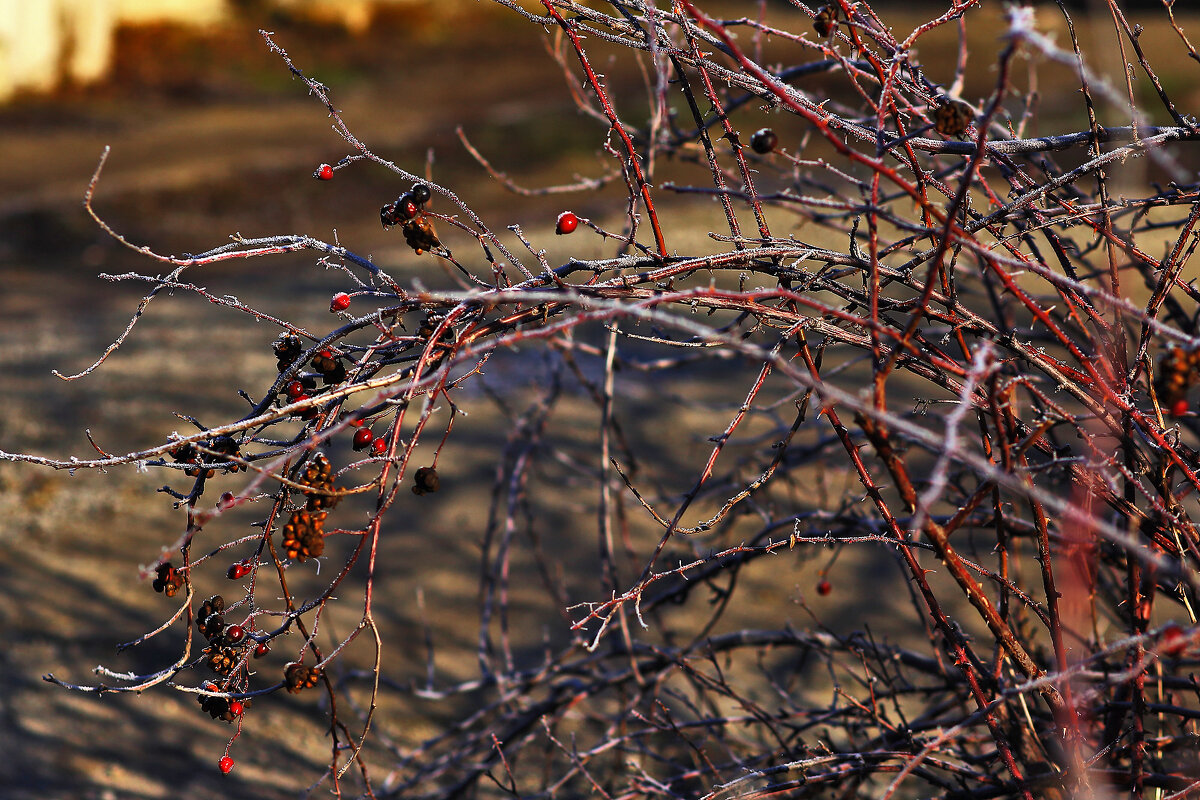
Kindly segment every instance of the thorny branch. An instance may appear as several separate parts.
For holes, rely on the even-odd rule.
[[[580,110],[598,122],[609,174],[543,190],[522,188],[458,133],[483,172],[523,197],[626,186],[620,214],[583,220],[568,243],[598,242],[609,255],[555,264],[519,229],[532,269],[470,203],[470,191],[425,180],[375,153],[342,121],[329,88],[307,77],[268,32],[266,42],[325,109],[350,151],[335,167],[341,181],[372,165],[419,184],[385,209],[416,251],[446,263],[457,287],[404,286],[370,259],[302,234],[243,239],[180,258],[129,242],[94,210],[103,157],[86,195],[86,208],[108,234],[171,272],[113,277],[152,285],[124,332],[75,381],[99,369],[164,289],[219,301],[185,276],[211,263],[311,251],[362,271],[355,311],[318,334],[231,299],[220,306],[277,324],[278,373],[243,417],[136,452],[82,460],[0,452],[0,458],[71,470],[134,464],[190,479],[190,490],[168,489],[188,523],[155,567],[155,587],[186,598],[165,624],[133,644],[187,629],[179,659],[147,676],[98,669],[106,683],[82,691],[139,691],[163,684],[198,696],[211,716],[241,721],[242,701],[322,686],[333,740],[328,788],[370,796],[673,797],[843,796],[1068,797],[1109,787],[1195,796],[1200,690],[1195,681],[1200,427],[1190,392],[1200,377],[1200,338],[1189,262],[1198,242],[1197,124],[1140,41],[1146,29],[1111,0],[1112,32],[1137,60],[1123,93],[1107,86],[1073,29],[1068,53],[1042,27],[1072,12],[1010,7],[994,53],[968,52],[967,31],[988,24],[978,0],[955,0],[902,39],[872,2],[753,6],[754,15],[725,20],[693,3],[543,1],[544,15],[497,0],[553,35]],[[455,420],[490,401],[503,439],[481,541],[476,679],[442,678],[434,658],[438,621],[426,622],[427,671],[395,672],[374,596],[383,538],[408,496],[439,491],[438,461],[460,433]],[[1023,137],[1038,99],[1017,73],[1046,63],[1073,67],[1080,106],[1041,120],[1042,136]],[[416,742],[378,712],[382,694],[442,703],[455,722]],[[235,565],[245,593],[231,602],[206,600],[210,558],[250,541],[256,554]],[[924,38],[953,25],[961,41],[949,86],[917,59]],[[294,631],[303,642],[282,677],[252,677],[248,660]],[[288,579],[335,537],[346,542],[320,585]],[[1181,53],[1198,60],[1172,2],[1138,13],[1170,31]],[[553,634],[530,635],[522,585],[540,586]],[[688,235],[679,219],[708,196],[720,202],[706,239]],[[358,585],[360,623],[347,633],[322,624],[329,604],[350,602]],[[253,535],[221,533],[224,512],[239,505],[263,509]],[[366,524],[334,529],[337,501],[373,496]],[[364,631],[374,643],[371,668],[330,672]],[[495,387],[483,369],[516,357],[529,385]],[[878,601],[868,629],[823,596]],[[393,758],[382,785],[367,772],[368,732]],[[595,66],[624,59],[642,65],[642,92]],[[211,503],[206,479],[246,470],[245,487]],[[351,434],[364,457],[327,458]],[[572,573],[567,552],[581,552],[590,518],[595,538]],[[423,209],[433,193],[458,210],[451,216]],[[892,581],[870,553],[896,562],[901,578]],[[198,533],[225,538],[198,554]],[[193,655],[193,622],[209,645]]]

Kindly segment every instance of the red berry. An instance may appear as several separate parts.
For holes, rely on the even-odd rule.
[[[372,445],[374,437],[370,429],[364,427],[358,429],[355,433],[353,439],[353,449],[356,451],[361,451]]]
[[[1190,407],[1186,398],[1181,398],[1173,403],[1171,407],[1170,412],[1173,416],[1178,417],[1185,415]]]
[[[218,506],[222,509],[226,509],[233,505],[235,498],[232,492],[226,491],[220,497]]]
[[[230,701],[229,710],[234,716],[241,716],[244,711],[244,706],[242,702],[237,700]]]
[[[338,312],[347,310],[351,304],[351,298],[346,292],[339,292],[332,297],[330,304],[330,312]]]
[[[231,565],[228,570],[227,577],[231,580],[238,580],[250,573],[251,569],[250,565],[243,561]]]
[[[265,643],[259,643],[255,648],[253,654],[255,658],[261,658],[267,655],[270,651],[269,646]]]
[[[832,590],[832,585],[828,580],[823,579],[817,584],[816,591],[821,596],[826,596],[830,594]]]
[[[408,195],[403,195],[396,201],[396,212],[402,220],[410,220],[416,217],[419,211],[419,205]]]
[[[228,774],[233,770],[235,763],[233,759],[228,756],[224,756],[219,760],[218,766],[222,773]]]
[[[293,380],[286,385],[285,392],[290,400],[295,401],[304,394],[304,387],[300,380]]]
[[[384,455],[388,449],[388,443],[384,437],[375,438],[372,444],[372,453],[376,455]]]
[[[202,683],[201,688],[205,691],[210,692],[214,692],[218,691],[217,685],[211,681],[206,681]]]
[[[226,641],[232,644],[235,644],[241,641],[245,635],[244,629],[238,625],[231,625],[226,630],[224,634]]]
[[[1187,637],[1182,629],[1177,623],[1169,622],[1162,630],[1160,639],[1162,651],[1165,655],[1172,657],[1177,657],[1183,654],[1187,646]]]
[[[319,168],[314,173],[314,177],[320,180],[331,180],[334,173],[333,167],[328,164],[321,164]]]
[[[556,235],[562,235],[569,234],[576,230],[579,224],[579,219],[573,212],[565,211],[558,216],[556,224]]]

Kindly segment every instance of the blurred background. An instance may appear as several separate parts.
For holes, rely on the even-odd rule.
[[[599,256],[601,243],[577,236],[567,245],[550,234],[562,207],[615,224],[623,212],[623,185],[588,194],[525,196],[518,201],[468,156],[455,131],[459,126],[496,168],[523,186],[538,187],[603,176],[613,165],[601,148],[605,125],[579,113],[543,30],[494,3],[459,0],[0,0],[0,450],[62,458],[94,454],[85,430],[108,452],[131,452],[188,427],[177,411],[219,420],[245,408],[229,386],[268,386],[275,369],[269,346],[277,330],[187,296],[158,298],[127,344],[93,374],[69,383],[50,374],[84,370],[125,327],[147,284],[98,276],[167,271],[104,234],[83,212],[83,194],[105,146],[113,148],[95,198],[95,209],[131,242],[164,253],[199,252],[226,242],[230,235],[306,234],[343,242],[400,276],[437,282],[442,272],[378,225],[379,206],[407,187],[381,168],[358,164],[325,183],[312,180],[312,170],[350,154],[320,106],[267,48],[258,30],[269,30],[305,73],[325,83],[354,134],[385,159],[453,188],[497,230],[518,224],[551,258]],[[88,684],[97,662],[143,671],[171,663],[178,641],[153,642],[133,656],[113,657],[113,647],[159,625],[165,605],[137,575],[180,531],[180,515],[157,490],[163,477],[127,471],[71,474],[0,462],[0,795],[4,798],[291,798],[319,776],[329,753],[316,700],[263,704],[233,752],[240,766],[226,779],[215,769],[232,729],[199,713],[194,700],[164,691],[142,697],[72,694],[40,680],[43,674]],[[461,532],[476,530],[501,435],[480,418],[455,428],[456,440],[479,448],[473,463],[463,451],[441,505],[412,520],[427,535],[407,542],[392,576],[377,589],[388,601],[396,675],[421,674],[424,664],[408,642],[421,634],[413,609],[416,573],[431,607],[474,601],[479,553]],[[344,277],[303,255],[219,264],[189,277],[208,288],[315,329],[329,324],[328,297],[345,286]],[[963,93],[975,100],[989,92],[1002,24],[1000,3],[985,3],[971,40],[973,64]],[[920,59],[935,80],[951,80],[958,43],[950,26],[921,40]],[[1055,82],[1056,65],[1042,65],[1040,90],[1051,126],[1060,115],[1083,116],[1070,80]],[[601,61],[611,86],[636,88],[621,112],[640,125],[648,108],[636,63]],[[395,708],[399,738],[431,735],[444,708]],[[811,601],[859,622],[879,613],[876,596]],[[1152,53],[1181,50],[1158,13],[1142,42]],[[1180,72],[1161,75],[1185,111],[1197,108],[1195,83]],[[703,240],[713,206],[690,201],[677,220],[697,219],[692,235]],[[907,30],[930,16],[908,2],[888,21]],[[809,30],[799,12],[783,1],[769,4],[786,27]],[[753,13],[757,2],[704,3],[731,16]],[[469,675],[470,658],[442,667],[457,678]],[[473,630],[461,632],[460,653],[471,653]],[[1061,19],[1048,12],[1041,18],[1061,33]]]

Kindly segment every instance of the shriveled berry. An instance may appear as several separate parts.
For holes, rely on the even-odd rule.
[[[314,687],[322,677],[323,671],[317,667],[311,667],[298,663],[292,663],[287,665],[284,672],[286,688],[289,693],[298,693],[304,689]]]
[[[321,164],[317,170],[313,173],[314,177],[320,180],[331,180],[334,173],[333,167],[328,164]]]
[[[301,353],[303,348],[300,339],[294,335],[290,334],[286,334],[274,343],[273,350],[277,358],[279,369],[284,369],[292,363]]]
[[[388,450],[388,441],[383,437],[377,437],[372,444],[372,454],[379,456],[384,455]]]
[[[414,484],[412,488],[413,493],[419,495],[436,492],[440,487],[440,479],[436,471],[433,467],[422,467],[417,470],[414,476]]]
[[[330,303],[330,311],[335,313],[347,310],[351,304],[351,299],[348,293],[340,292],[332,296]]]
[[[970,106],[962,101],[954,100],[947,100],[934,110],[935,130],[944,136],[951,137],[958,137],[963,135],[973,118],[973,113]]]
[[[198,618],[197,623],[200,632],[207,638],[211,640],[218,638],[224,629],[224,620],[222,615],[218,613],[214,613],[202,618]]]
[[[766,154],[774,151],[778,144],[778,137],[776,133],[769,128],[762,128],[752,134],[750,141],[751,149],[755,152],[761,154]]]
[[[397,213],[396,203],[390,202],[381,207],[380,214],[380,219],[384,228],[388,228],[397,224],[401,221]]]
[[[425,183],[415,183],[408,194],[417,205],[422,205],[428,202],[431,198],[432,194],[430,189]]]
[[[156,567],[156,577],[152,584],[155,591],[163,593],[168,597],[173,597],[184,583],[183,574],[169,562],[167,562]]]
[[[432,224],[424,214],[419,214],[404,223],[402,230],[407,244],[418,256],[424,252],[433,250],[442,245]]]
[[[823,579],[817,584],[816,591],[821,596],[826,596],[830,594],[832,590],[832,585],[827,579]]]
[[[818,10],[815,16],[813,25],[816,32],[821,36],[827,36],[837,27],[838,9],[836,6],[822,6]]]
[[[224,756],[219,760],[218,764],[220,771],[224,774],[228,774],[233,770],[235,763],[233,759],[229,756]]]
[[[563,211],[557,218],[555,231],[557,235],[562,235],[569,234],[576,230],[579,224],[579,220],[576,214],[570,211]]]
[[[353,439],[353,449],[356,451],[361,451],[371,446],[374,440],[374,435],[370,429],[364,427],[358,429],[355,433]]]

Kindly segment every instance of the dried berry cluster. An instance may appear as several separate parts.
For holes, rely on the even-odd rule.
[[[314,511],[332,508],[337,502],[331,464],[326,456],[322,453],[318,452],[304,464],[296,478],[296,482],[305,488],[303,493],[307,499],[307,510]]]
[[[1159,366],[1154,382],[1154,388],[1160,403],[1177,417],[1187,412],[1187,392],[1195,384],[1200,371],[1200,350],[1189,350],[1175,345],[1160,356]]]
[[[219,719],[227,722],[231,722],[241,715],[249,704],[249,701],[232,700],[226,697],[207,695],[200,695],[198,700],[202,710],[207,713],[214,719]]]
[[[302,562],[310,558],[320,557],[324,550],[324,523],[328,512],[313,512],[306,509],[293,512],[282,530],[282,547],[288,557]]]
[[[245,465],[234,460],[241,458],[240,446],[231,436],[218,436],[204,444],[203,449],[213,452],[212,460],[205,460],[201,449],[190,443],[181,443],[168,451],[175,462],[192,465],[185,468],[184,472],[187,476],[210,478],[214,476],[216,466],[235,474],[246,469]]]
[[[272,347],[277,360],[277,367],[281,372],[289,367],[301,354],[303,350],[302,342],[296,335],[286,334],[276,341]]]
[[[323,453],[317,452],[299,468],[294,480],[303,487],[302,492],[306,498],[306,507],[293,512],[281,530],[282,548],[289,558],[301,561],[318,557],[324,552],[324,525],[329,509],[336,505],[338,499],[334,483],[332,465]]]
[[[431,223],[424,213],[423,207],[430,199],[432,194],[430,188],[422,183],[415,183],[409,191],[404,193],[393,202],[389,202],[381,208],[380,218],[385,229],[401,223],[407,244],[419,255],[426,251],[431,251],[441,244]]]
[[[205,651],[205,664],[216,673],[223,676],[229,675],[243,658],[248,640],[245,630],[239,625],[226,626],[223,616],[225,601],[221,595],[214,595],[202,603],[197,613],[196,621],[199,631],[210,642]]]
[[[308,666],[300,663],[290,663],[285,669],[285,682],[288,693],[298,693],[305,689],[314,687],[321,679],[323,672],[320,668]]]

